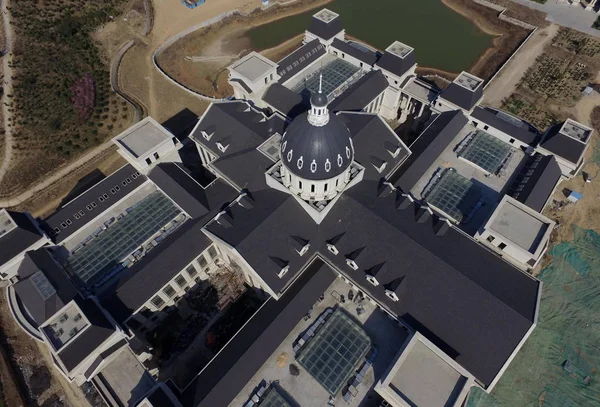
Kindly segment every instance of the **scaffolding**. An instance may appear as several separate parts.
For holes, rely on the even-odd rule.
[[[550,250],[553,261],[538,277],[544,284],[537,327],[510,365],[495,388],[489,395],[478,389],[473,389],[466,407],[509,407],[519,406],[554,407],[585,407],[600,406],[600,381],[597,375],[597,369],[600,364],[600,235],[592,230],[585,230],[573,225],[574,241],[559,243]]]

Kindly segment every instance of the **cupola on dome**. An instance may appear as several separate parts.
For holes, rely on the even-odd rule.
[[[297,116],[290,124],[282,138],[281,151],[281,158],[284,165],[292,173],[301,178],[309,180],[326,180],[342,174],[352,163],[354,156],[354,152],[349,129],[336,115],[330,115],[327,106],[327,96],[320,91],[311,97],[311,110],[304,114]]]

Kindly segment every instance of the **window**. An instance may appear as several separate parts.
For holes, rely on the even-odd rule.
[[[104,200],[105,199],[101,196],[98,198],[99,202],[103,202]]]
[[[360,67],[362,68],[363,67],[363,63],[361,61],[360,63]]]
[[[344,59],[345,58],[345,54],[343,52],[342,54],[342,58]]]
[[[504,250],[505,249],[507,245],[504,243],[500,243],[498,246],[498,247],[500,250]]]
[[[474,121],[473,120],[473,125],[476,127],[478,127],[478,122]]]
[[[159,158],[159,154],[156,152],[153,154],[154,158],[158,160]]]
[[[67,219],[66,222],[67,225],[71,225],[72,223],[73,222],[69,219]]]
[[[214,259],[218,254],[214,246],[210,246],[212,247],[209,247],[208,252],[209,256]]]
[[[146,158],[146,160],[145,160],[148,165],[150,165],[152,163],[151,158]]]
[[[188,277],[193,278],[198,272],[194,265],[191,265],[186,268],[186,273],[190,276]]]
[[[509,141],[510,144],[513,144],[515,141],[515,139],[511,138]]]
[[[187,283],[187,282],[183,276],[179,275],[175,278],[175,282],[179,287],[183,289]]]
[[[324,192],[327,192],[328,188],[328,184],[327,182],[324,186]]]
[[[172,298],[173,297],[175,293],[175,289],[169,284],[163,289],[163,293],[170,298]]]
[[[104,193],[106,194],[103,194],[103,197],[105,200],[109,198],[108,194]]]
[[[298,180],[298,188],[301,189],[302,189],[302,181]]]
[[[495,238],[495,237],[491,235],[487,237],[487,241],[489,242],[493,242]]]
[[[120,191],[120,187],[117,185],[116,184],[114,188],[115,190],[116,191]]]
[[[488,125],[484,125],[484,130],[488,130],[489,128],[489,126]]]
[[[111,188],[110,190],[111,194],[115,194],[116,192],[115,188]]]
[[[152,305],[158,308],[162,307],[163,304],[164,306],[164,300],[159,296],[155,296],[151,301]]]
[[[268,78],[266,76],[264,80],[265,84],[269,83],[268,82]]]
[[[311,193],[315,193],[315,184],[311,184]]]
[[[201,269],[204,269],[208,264],[208,263],[206,259],[202,254],[198,259],[198,264],[200,265]]]
[[[92,202],[91,205],[93,208],[97,207],[97,204],[94,202]]]

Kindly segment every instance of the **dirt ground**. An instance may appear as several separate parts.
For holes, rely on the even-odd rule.
[[[491,106],[500,107],[505,99],[512,94],[525,73],[535,62],[538,57],[543,53],[547,45],[551,43],[559,29],[558,25],[553,24],[537,30],[519,52],[505,67],[502,71],[487,87],[484,98],[484,102]]]
[[[4,287],[0,295],[0,337],[1,345],[8,355],[12,365],[22,395],[27,406],[47,406],[58,407],[62,406],[79,407],[90,407],[82,391],[77,387],[69,384],[52,365],[49,352],[46,346],[30,338],[16,323],[10,313],[5,294]],[[13,395],[9,400],[7,395],[7,407],[19,406],[20,401]]]
[[[79,180],[93,171],[98,170],[107,176],[111,174],[127,163],[118,152],[114,149],[110,149],[104,153],[97,156],[86,165],[76,170],[68,176],[53,184],[45,190],[43,194],[39,194],[17,206],[11,209],[20,211],[25,210],[29,211],[34,217],[39,217],[43,218],[49,215],[58,207],[62,200],[75,186]]]

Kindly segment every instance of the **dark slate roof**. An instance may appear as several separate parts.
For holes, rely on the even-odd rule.
[[[60,208],[49,217],[44,220],[44,229],[53,239],[56,243],[60,243],[81,228],[85,226],[92,221],[99,215],[144,183],[148,179],[143,175],[139,175],[138,171],[129,164],[120,169],[80,195],[72,201]],[[67,225],[65,229],[62,225],[68,218],[72,225]],[[105,194],[110,198],[101,201],[98,199]],[[84,216],[78,216],[78,220],[74,216],[80,211],[84,213]],[[54,229],[56,228],[60,231],[57,235]],[[92,202],[96,204],[96,207],[91,207]],[[119,191],[112,188],[119,187]],[[126,179],[130,180],[129,184]]]
[[[412,51],[403,58],[401,58],[393,54],[386,52],[385,51],[381,58],[377,61],[376,66],[393,74],[400,77],[410,70],[416,63],[415,54],[416,52]]]
[[[278,301],[271,299],[261,308],[216,357],[188,386],[182,394],[183,405],[203,407],[227,406],[236,396],[294,328],[310,308],[334,281],[336,275],[322,261],[316,259]]]
[[[355,151],[355,158],[365,169],[365,178],[378,180],[395,169],[409,154],[409,150],[399,138],[394,131],[389,128],[382,118],[375,114],[359,113],[339,113],[340,119],[346,123],[352,135],[352,139]],[[376,162],[386,162],[386,169],[381,173],[378,172],[373,165]],[[398,155],[394,158],[391,153],[395,152],[396,148],[400,148]]]
[[[381,70],[375,70],[369,72],[362,77],[331,102],[330,107],[330,111],[361,111],[378,96],[385,91],[388,86],[388,82]]]
[[[453,227],[440,236],[435,235],[434,228],[437,217],[432,215],[422,223],[415,222],[417,208],[413,205],[401,212],[396,209],[396,193],[380,199],[374,197],[379,186],[377,181],[364,180],[341,197],[319,228],[330,237],[344,234],[336,244],[340,254],[334,257],[324,247],[320,249],[336,266],[396,314],[425,335],[470,372],[485,385],[489,385],[534,322],[540,282],[516,269]],[[385,296],[384,286],[400,277],[404,278],[407,294],[395,303]],[[382,262],[392,266],[402,264],[402,267],[386,267],[386,273],[378,273],[379,287],[373,287],[366,282],[363,271]],[[364,248],[357,262],[360,270],[355,274],[345,263],[345,256],[359,248]]]
[[[191,138],[198,142],[219,158],[211,164],[240,189],[248,188],[252,189],[265,183],[264,172],[275,163],[256,149],[267,139],[277,132],[283,136],[286,123],[279,115],[273,115],[266,120],[263,114],[253,109],[244,101],[214,103],[207,110],[192,133]],[[217,140],[229,146],[224,153],[219,150],[216,145]],[[212,137],[208,142],[201,134],[202,129],[209,134],[214,133]]]
[[[484,108],[480,107],[476,107],[471,115],[472,118],[477,120],[509,135],[514,138],[535,147],[539,141],[540,137],[539,131],[531,125],[519,119],[509,120],[506,119],[501,115],[506,113],[500,111],[489,107]]]
[[[531,156],[520,171],[515,177],[511,185],[506,193],[520,202],[539,212],[541,212],[562,176],[562,172],[554,156],[551,155],[545,156],[537,152],[535,155]]]
[[[535,319],[539,282],[516,269],[454,228],[439,234],[439,218],[432,215],[417,222],[418,208],[413,204],[405,205],[403,210],[397,210],[397,193],[377,196],[380,185],[378,180],[365,179],[344,193],[321,224],[317,227],[295,200],[280,193],[265,190],[254,192],[256,206],[252,209],[233,207],[231,212],[232,226],[225,227],[215,222],[208,225],[207,229],[234,247],[269,286],[276,292],[280,292],[293,281],[316,250],[397,315],[424,334],[474,375],[485,385],[489,385],[527,332]],[[404,295],[399,302],[394,302],[385,296],[384,287],[403,277]],[[376,274],[382,286],[372,287],[366,282],[365,271],[382,262],[391,265]],[[291,236],[297,236],[309,242],[311,248],[300,258],[289,240]],[[348,268],[344,259],[351,255],[360,268],[356,273]],[[273,259],[291,267],[281,279],[275,273],[281,269]],[[340,254],[335,256],[326,249],[326,241],[334,241]],[[404,267],[391,267],[400,264]]]
[[[289,118],[293,118],[309,109],[309,106],[303,99],[301,95],[287,88],[279,83],[272,83],[263,96],[262,100]]]
[[[307,31],[317,36],[326,41],[332,38],[337,34],[344,29],[342,21],[339,16],[330,21],[326,23],[319,19],[313,16],[313,17]]]
[[[207,193],[204,188],[188,174],[184,168],[177,163],[161,163],[154,168],[149,174],[149,178],[168,196],[189,215],[193,218],[197,218],[202,216],[209,212]]]
[[[308,121],[308,112],[298,116],[291,122],[282,138],[281,156],[286,167],[293,173],[302,178],[310,180],[320,180],[332,178],[344,172],[352,162],[354,155],[349,129],[335,114],[330,113],[329,121],[324,126],[315,126]],[[327,170],[328,162],[331,169]]]
[[[170,280],[211,244],[210,240],[202,233],[201,228],[203,224],[203,220],[188,220],[145,257],[128,269],[122,272],[115,281],[109,283],[101,297],[102,304],[119,323],[125,321],[132,313],[149,299],[165,284]]]
[[[469,122],[461,111],[451,111],[442,113],[435,118],[434,120],[423,132],[409,147],[412,153],[400,168],[392,177],[392,181],[400,187],[403,191],[408,193],[419,180],[424,173],[435,161],[439,156],[458,134],[463,127]]]
[[[551,128],[545,136],[540,144],[541,147],[562,158],[574,164],[577,164],[583,155],[583,154],[587,145],[577,140],[559,132],[562,126],[562,123]]]
[[[181,405],[179,403],[175,403],[167,393],[169,392],[168,387],[159,384],[152,390],[150,394],[146,397],[153,407],[177,407]]]
[[[26,253],[23,261],[19,267],[18,272],[20,281],[14,285],[16,293],[20,299],[30,315],[39,326],[61,309],[78,294],[65,272],[46,249],[42,248],[35,251],[31,251]],[[46,299],[44,299],[41,293],[36,287],[30,277],[40,270],[46,277],[56,292]]]
[[[453,82],[440,94],[440,97],[452,103],[457,106],[462,108],[466,110],[471,110],[478,102],[482,98],[483,94],[483,85],[479,86],[475,91],[471,91],[468,89],[458,84]]]
[[[372,66],[378,61],[378,56],[376,52],[364,46],[357,46],[352,44],[348,42],[342,41],[336,38],[332,42],[332,46],[342,52],[349,55],[354,57],[363,62],[371,66]]]
[[[280,61],[278,63],[278,67],[277,71],[280,76],[279,83],[282,84],[297,74],[316,61],[316,60],[327,53],[324,47],[317,38],[305,44]]]
[[[84,299],[76,296],[75,300],[86,317],[90,322],[91,325],[87,328],[77,337],[57,352],[57,357],[61,360],[68,372],[74,369],[112,335],[116,332],[115,328],[106,317],[98,305],[91,299]]]
[[[23,213],[7,211],[9,215],[16,224],[15,228],[0,238],[0,265],[6,263],[39,241],[43,238],[43,234],[38,228],[34,219],[30,215]]]

